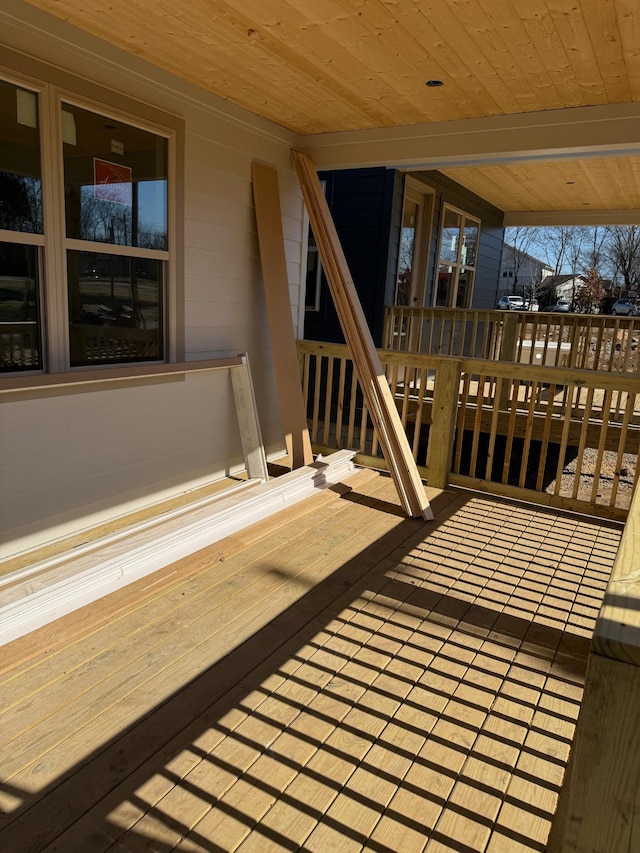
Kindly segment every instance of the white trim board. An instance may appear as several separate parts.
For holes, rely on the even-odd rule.
[[[220,540],[303,500],[351,475],[356,470],[352,460],[355,451],[343,450],[263,484],[259,484],[218,499],[209,504],[161,517],[154,523],[147,522],[123,535],[113,535],[78,554],[68,555],[64,562],[58,556],[29,568],[17,583],[9,585],[0,595],[0,645],[7,643]]]

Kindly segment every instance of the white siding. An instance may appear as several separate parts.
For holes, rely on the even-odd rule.
[[[278,453],[283,447],[262,282],[251,186],[251,163],[255,158],[279,168],[288,272],[294,323],[299,323],[304,214],[299,188],[288,155],[297,138],[291,134],[114,49],[17,0],[6,0],[0,12],[0,41],[8,47],[184,119],[184,221],[177,224],[184,241],[184,341],[187,361],[249,352],[267,453]],[[243,466],[228,375],[212,374],[181,380],[91,391],[32,396],[0,405],[0,531],[5,555],[215,478]]]

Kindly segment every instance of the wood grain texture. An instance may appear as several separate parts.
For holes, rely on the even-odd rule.
[[[253,161],[252,168],[253,188],[262,268],[279,400],[281,418],[284,429],[287,450],[293,469],[310,464],[313,460],[304,404],[302,397],[290,302],[278,178],[275,168]]]
[[[17,641],[0,683],[5,700],[0,716],[3,777],[0,846],[7,853],[159,849],[260,851],[348,849],[504,851],[543,848],[580,702],[587,645],[574,630],[579,600],[599,601],[611,567],[612,548],[608,564],[572,566],[571,559],[611,544],[611,530],[598,522],[452,490],[437,496],[438,525],[405,519],[391,478],[361,471],[335,491],[321,493],[270,526],[263,523],[172,567],[156,584],[140,583],[66,618],[36,638]]]
[[[323,267],[337,312],[375,431],[404,508],[408,515],[433,518],[429,503],[379,359],[319,181],[312,163],[303,155],[293,151],[293,157]]]
[[[215,16],[206,0],[195,0],[179,12],[168,0],[156,3],[115,1],[106,9],[94,0],[80,6],[72,0],[34,0],[32,4],[247,108],[302,133],[385,126],[559,109],[584,105],[627,102],[640,99],[640,64],[637,58],[637,34],[631,24],[635,8],[629,0],[604,5],[598,0],[586,0],[569,11],[566,4],[540,0],[526,7],[492,0],[481,5],[465,3],[418,5],[404,0],[392,5],[351,0],[338,4],[333,0],[230,0],[216,5]],[[426,79],[446,80],[445,92],[424,88]]]

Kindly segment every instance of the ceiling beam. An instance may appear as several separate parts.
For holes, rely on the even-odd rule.
[[[596,225],[637,225],[640,221],[640,209],[635,207],[630,209],[604,210],[529,211],[514,211],[505,213],[503,223],[505,227],[514,226]]]
[[[329,169],[381,166],[409,170],[434,169],[465,165],[481,165],[572,157],[636,154],[640,151],[640,102],[576,108],[513,115],[389,128],[307,135],[301,138],[301,146],[318,168]]]

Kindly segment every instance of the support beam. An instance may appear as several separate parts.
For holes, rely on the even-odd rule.
[[[640,118],[640,103],[626,103],[556,110],[405,126],[309,135],[304,138],[304,151],[318,167],[324,169],[381,166],[411,170],[430,169],[568,157],[636,154],[640,152],[640,142],[637,129]]]
[[[433,515],[386,378],[382,368],[354,285],[313,163],[302,154],[293,151],[293,157],[326,277],[371,419],[378,436],[382,450],[397,489],[403,508],[408,515],[432,519]]]
[[[272,167],[253,161],[252,168],[253,188],[262,268],[281,415],[287,450],[292,470],[311,463],[313,459],[300,380],[289,294],[277,171]]]

